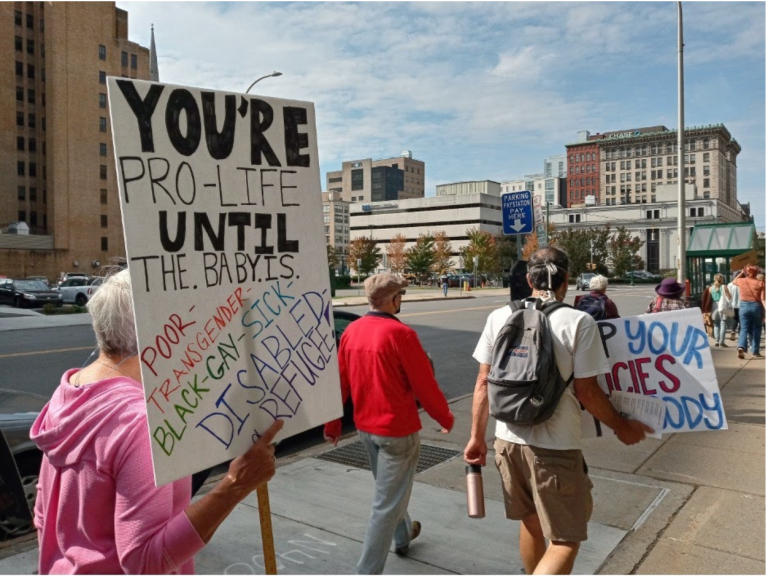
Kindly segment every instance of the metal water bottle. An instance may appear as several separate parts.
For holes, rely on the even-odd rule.
[[[481,465],[466,465],[467,494],[468,517],[472,518],[485,518],[484,494]]]

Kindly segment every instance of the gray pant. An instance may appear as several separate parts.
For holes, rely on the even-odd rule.
[[[371,467],[375,482],[375,491],[372,506],[372,511],[363,546],[363,551],[356,568],[357,574],[382,574],[393,538],[396,548],[409,546],[412,525],[407,509],[413,485],[420,449],[420,437],[418,432],[404,437],[382,437],[359,431],[359,436],[368,453]]]

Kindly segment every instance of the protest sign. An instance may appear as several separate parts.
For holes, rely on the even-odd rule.
[[[682,310],[636,316],[598,322],[602,345],[607,357],[610,370],[607,374],[598,376],[598,382],[605,392],[619,391],[653,396],[663,400],[667,409],[662,432],[669,433],[728,429],[707,335],[703,326],[700,309],[693,308]],[[601,428],[587,412],[583,410],[582,431],[586,437],[601,434]]]
[[[131,276],[143,382],[146,398],[156,484],[164,484],[242,454],[275,419],[284,419],[283,438],[341,416],[342,411],[323,227],[314,108],[311,103],[236,94],[109,77],[108,84],[111,119],[128,264]]]

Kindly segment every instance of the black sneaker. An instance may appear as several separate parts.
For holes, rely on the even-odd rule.
[[[411,537],[411,541],[415,540],[420,534],[421,530],[421,523],[418,521],[412,521]],[[407,555],[409,549],[409,545],[405,545],[407,546],[396,548],[395,553],[399,556],[403,556]]]

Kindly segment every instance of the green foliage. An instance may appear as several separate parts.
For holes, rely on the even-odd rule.
[[[497,257],[497,249],[496,240],[490,232],[480,230],[473,228],[467,230],[466,233],[469,239],[469,244],[461,249],[465,270],[470,271],[474,270],[473,260],[476,255],[478,258],[478,273],[481,273],[493,271],[498,265],[496,261]]]
[[[607,268],[606,263],[609,255],[608,248],[611,237],[610,230],[610,225],[607,224],[603,227],[591,229],[574,230],[570,228],[564,231],[556,231],[552,237],[554,243],[569,255],[569,277],[575,279],[576,275],[587,270],[587,263],[592,262],[598,263],[596,271],[607,275]]]
[[[434,234],[434,239],[435,261],[432,266],[432,269],[435,273],[440,274],[447,271],[451,268],[453,247],[445,231],[440,231]]]
[[[641,270],[635,267],[642,267],[643,261],[636,253],[645,243],[637,237],[632,237],[625,227],[617,227],[617,233],[610,238],[609,245],[609,254],[613,263],[614,276],[618,277],[622,277],[631,270]]]
[[[339,264],[339,258],[336,251],[335,247],[331,246],[332,245],[327,245],[327,254],[328,266],[335,269]]]
[[[517,242],[513,237],[500,234],[495,236],[496,256],[493,267],[487,271],[495,274],[499,274],[507,272],[511,269],[513,264],[517,259]]]
[[[352,276],[344,274],[346,275],[338,275],[333,278],[334,282],[335,289],[345,289],[350,287],[352,282]]]
[[[45,315],[49,315],[56,314],[54,305],[51,303],[46,303],[43,307],[43,312]]]
[[[362,237],[351,241],[349,248],[349,253],[347,259],[347,263],[350,269],[357,270],[357,259],[361,260],[359,273],[366,276],[372,271],[374,271],[382,259],[381,250],[373,239]]]
[[[423,281],[428,277],[431,270],[436,261],[435,244],[435,240],[433,236],[429,235],[421,235],[414,246],[410,247],[406,252],[405,260],[407,269],[418,277]]]

